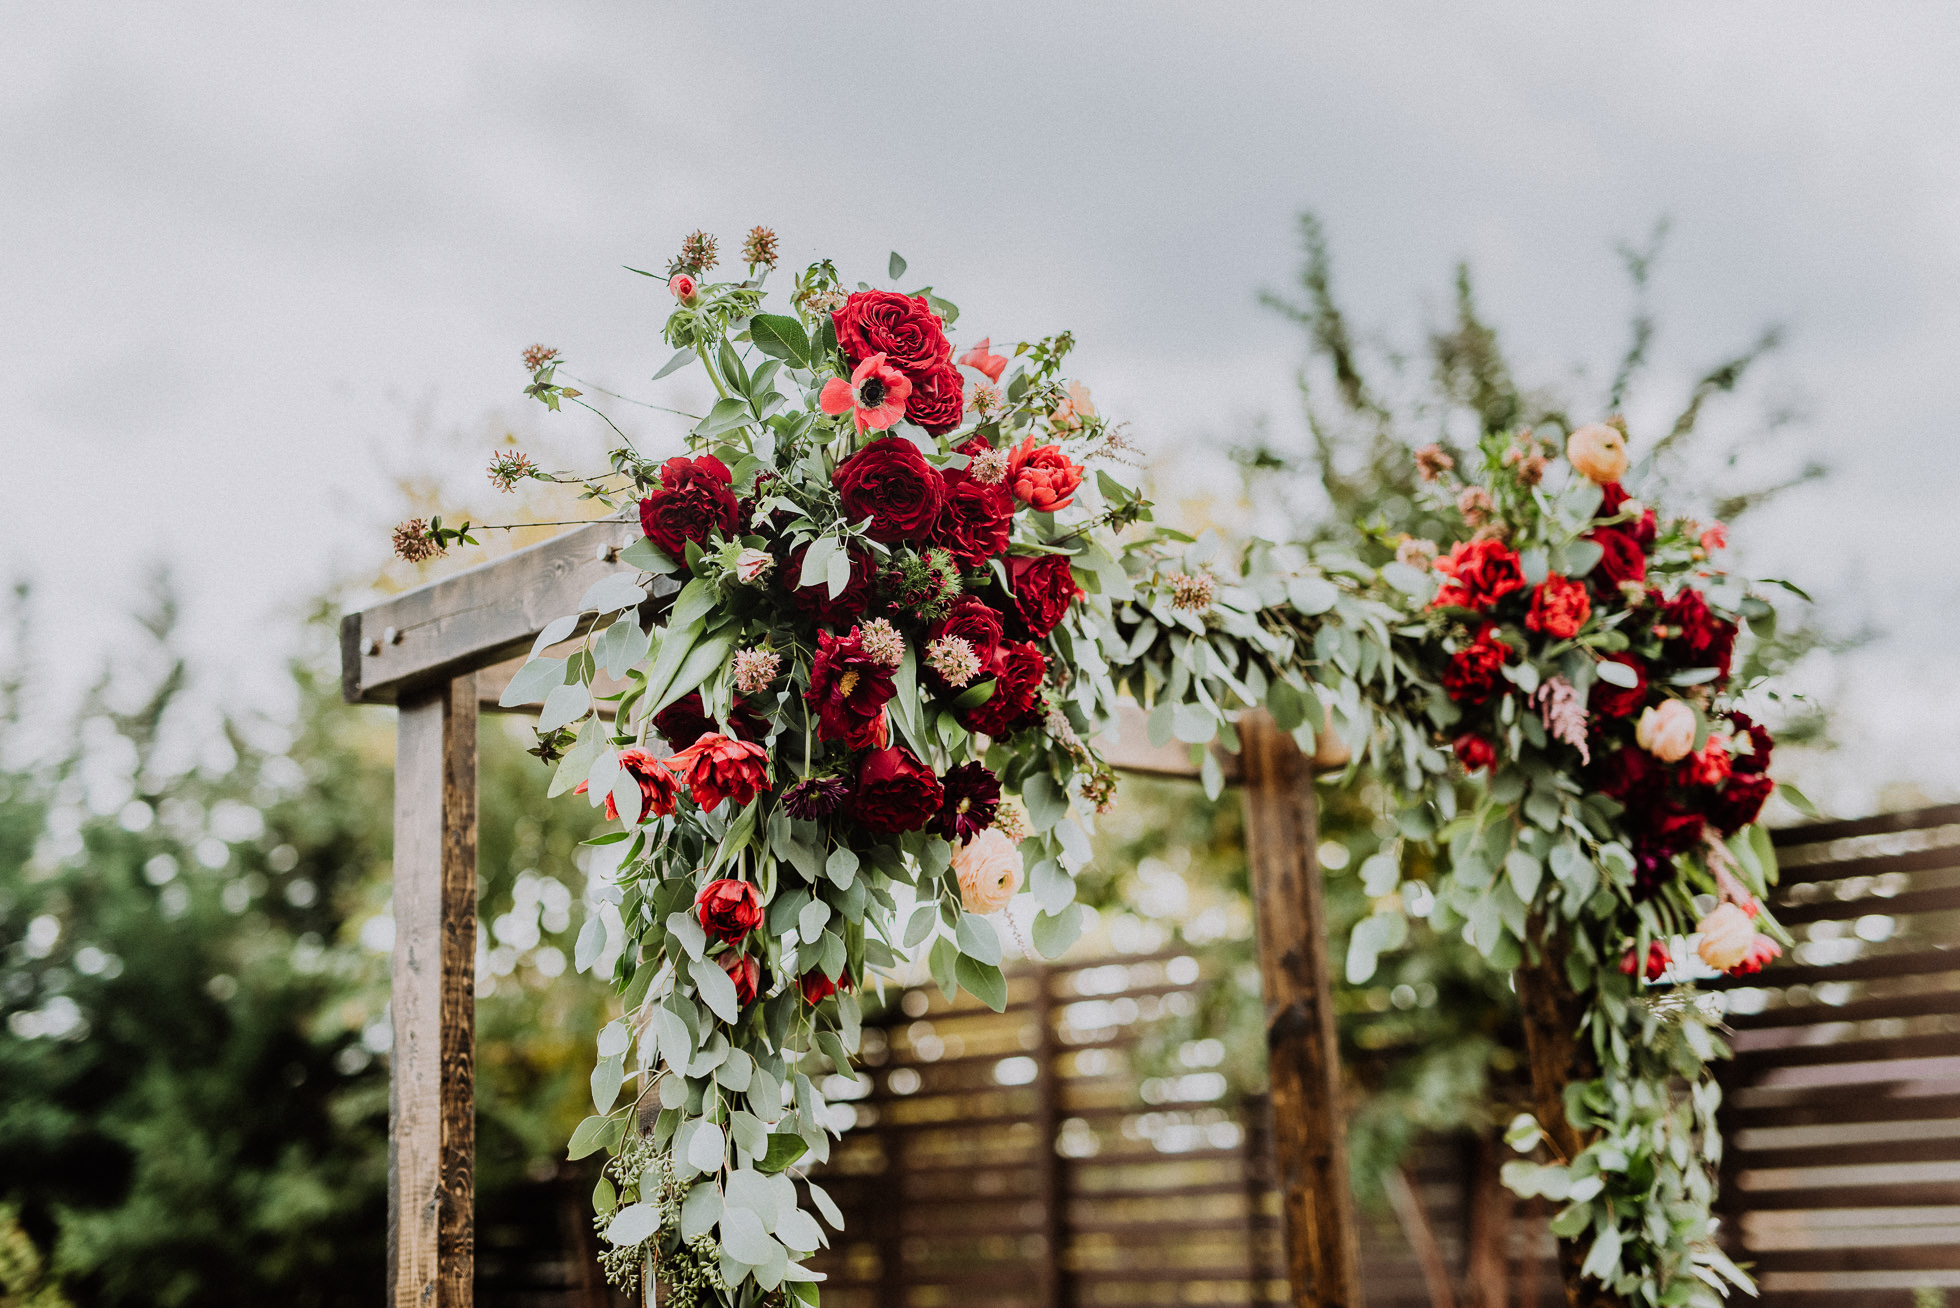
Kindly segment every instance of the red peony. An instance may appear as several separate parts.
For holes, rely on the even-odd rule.
[[[752,955],[730,951],[723,954],[716,960],[734,984],[739,1005],[746,1006],[754,1002],[761,990],[761,967],[759,961]]]
[[[1058,555],[1031,557],[1017,555],[1007,561],[1012,593],[1018,613],[1029,630],[1037,639],[1046,637],[1064,618],[1070,605],[1085,594],[1073,579],[1067,556]]]
[[[1733,772],[1721,790],[1705,792],[1701,798],[1703,811],[1709,823],[1724,837],[1732,835],[1756,820],[1776,784],[1766,774]]]
[[[764,915],[762,902],[756,887],[742,880],[723,878],[711,882],[699,890],[694,902],[695,914],[707,936],[724,944],[737,945],[751,932],[761,925]]]
[[[884,353],[890,363],[917,381],[921,375],[951,362],[951,344],[945,336],[942,319],[933,311],[924,296],[911,296],[889,291],[869,291],[851,294],[844,305],[831,314],[839,346],[853,365],[872,355]]]
[[[646,537],[674,559],[682,559],[688,542],[705,546],[714,532],[733,533],[739,520],[738,504],[732,489],[732,475],[726,465],[710,454],[693,459],[678,457],[667,460],[660,469],[660,486],[639,502],[641,524]]]
[[[645,823],[650,815],[667,816],[673,812],[678,798],[678,785],[661,767],[658,761],[646,750],[634,747],[619,750],[618,763],[635,778],[642,792],[642,804],[635,825]],[[605,799],[605,812],[607,820],[616,821],[620,817],[612,794],[608,793]],[[587,794],[588,782],[582,781],[573,789],[575,794]]]
[[[886,544],[928,538],[940,514],[945,494],[941,479],[912,442],[901,437],[886,437],[872,442],[844,461],[832,475],[846,515],[853,522],[870,518],[869,537]]]
[[[1494,766],[1497,761],[1496,747],[1488,737],[1474,732],[1466,732],[1455,739],[1452,745],[1454,755],[1467,774]]]
[[[701,737],[690,747],[664,760],[664,764],[687,784],[696,803],[705,810],[713,808],[725,799],[733,799],[737,806],[745,806],[753,800],[757,792],[768,788],[768,753],[762,746],[711,733]]]
[[[958,719],[968,730],[995,738],[1002,738],[1025,726],[1035,709],[1046,668],[1046,659],[1035,645],[1015,642],[1003,642],[984,666],[980,679],[994,678],[995,689],[987,701],[975,707],[959,711]]]
[[[703,735],[721,730],[717,722],[706,714],[700,693],[696,691],[687,694],[656,714],[652,721],[653,728],[674,748],[681,749],[691,745]],[[769,722],[738,697],[734,700],[729,724],[738,738],[749,741],[762,741],[769,733]]]
[[[1070,461],[1057,444],[1036,446],[1034,437],[1030,436],[1010,453],[1006,481],[1014,496],[1038,511],[1053,512],[1068,507],[1084,476],[1085,468]]]
[[[801,977],[799,987],[806,1004],[815,1006],[836,992],[838,988],[837,983],[824,974],[821,969],[812,969]]]
[[[931,769],[903,746],[892,746],[867,752],[860,765],[853,801],[853,813],[859,823],[876,833],[893,834],[919,830],[935,817],[943,802],[943,787]]]
[[[849,749],[865,748],[884,742],[884,707],[895,692],[892,666],[866,651],[861,633],[855,630],[843,637],[820,631],[805,699],[817,715],[817,739],[841,741]]]
[[[1687,588],[1661,606],[1655,625],[1669,628],[1663,643],[1663,654],[1671,662],[1683,668],[1716,667],[1724,680],[1728,677],[1737,630],[1733,624],[1712,613],[1699,589]]]
[[[1013,501],[1003,486],[978,482],[966,470],[943,469],[940,473],[945,489],[944,506],[932,536],[932,543],[941,547],[967,568],[983,567],[989,559],[1005,552],[1009,539]]]
[[[1556,639],[1568,639],[1578,634],[1590,616],[1592,607],[1583,583],[1553,573],[1534,589],[1530,609],[1525,621],[1526,627]]]
[[[841,625],[855,620],[866,612],[871,603],[877,568],[876,561],[869,553],[853,549],[848,550],[851,566],[850,578],[845,587],[834,599],[822,578],[810,587],[798,585],[808,547],[802,547],[792,553],[782,571],[783,581],[792,603],[803,616],[819,624]]]
[[[1642,582],[1646,576],[1646,556],[1637,540],[1622,528],[1602,527],[1588,533],[1587,538],[1602,546],[1602,558],[1590,575],[1603,591],[1613,592],[1624,582]]]
[[[1487,623],[1475,639],[1451,656],[1450,663],[1441,676],[1444,688],[1452,700],[1474,704],[1485,703],[1497,688],[1501,668],[1513,658],[1513,651],[1494,636],[1495,628]]]
[[[914,375],[912,391],[906,401],[905,416],[930,434],[939,435],[956,428],[963,418],[963,380],[955,367],[949,363]]]
[[[1497,600],[1525,587],[1519,556],[1501,541],[1494,538],[1457,543],[1446,556],[1435,561],[1434,569],[1451,579],[1440,588],[1430,607],[1458,607],[1486,613]]]
[[[1645,704],[1648,691],[1648,675],[1645,663],[1630,653],[1622,651],[1606,655],[1601,661],[1615,663],[1633,670],[1637,683],[1632,687],[1617,686],[1602,679],[1596,680],[1591,689],[1588,702],[1589,710],[1597,717],[1623,718],[1633,715]]]

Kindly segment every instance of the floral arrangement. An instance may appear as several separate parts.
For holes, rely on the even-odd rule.
[[[624,844],[612,903],[580,936],[581,969],[615,936],[624,1015],[600,1032],[591,1116],[574,1133],[571,1155],[610,1154],[595,1200],[616,1284],[657,1271],[675,1304],[817,1302],[806,1258],[827,1240],[805,1199],[836,1228],[838,1211],[802,1167],[829,1154],[822,1073],[852,1074],[865,988],[906,957],[923,957],[939,986],[1004,1005],[1003,939],[1055,958],[1081,931],[1073,880],[1116,781],[1095,750],[1126,692],[1147,708],[1152,743],[1186,742],[1212,793],[1224,784],[1210,745],[1235,749],[1238,712],[1263,707],[1309,751],[1329,729],[1396,791],[1395,836],[1362,869],[1376,908],[1349,942],[1350,977],[1404,941],[1412,901],[1546,998],[1549,1036],[1572,1046],[1538,1078],[1538,1116],[1515,1124],[1511,1139],[1551,1161],[1508,1164],[1513,1189],[1554,1198],[1569,1278],[1658,1304],[1712,1301],[1748,1280],[1713,1243],[1717,1038],[1675,955],[1687,937],[1710,969],[1752,971],[1779,950],[1760,900],[1776,869],[1757,815],[1769,793],[1770,735],[1735,707],[1746,626],[1773,620],[1768,603],[1717,566],[1723,528],[1661,520],[1626,491],[1627,434],[1616,422],[1577,428],[1560,446],[1528,432],[1487,435],[1470,451],[1420,450],[1422,478],[1463,533],[1449,544],[1377,534],[1378,557],[1184,534],[1151,523],[1121,437],[1063,371],[1067,334],[993,353],[989,339],[955,347],[956,308],[929,289],[847,288],[828,260],[797,276],[782,314],[765,307],[777,241],[760,227],[744,242],[745,277],[715,284],[716,242],[696,232],[667,270],[669,360],[657,377],[699,365],[718,396],[677,458],[644,459],[624,437],[599,476],[544,472],[513,452],[492,462],[492,481],[565,480],[643,527],[616,574],[541,634],[503,703],[543,703],[537,753],[557,766],[551,793],[580,792],[622,826],[594,843]],[[552,408],[583,403],[553,351],[533,349],[527,393]],[[431,557],[474,529],[413,521],[396,531],[404,557]],[[1403,895],[1403,854],[1417,844],[1447,857],[1434,895]],[[1025,892],[1036,913],[1005,912]]]

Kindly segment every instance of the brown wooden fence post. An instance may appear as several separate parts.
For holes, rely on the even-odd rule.
[[[473,1187],[474,1125],[473,1091],[477,820],[477,701],[475,673],[467,673],[400,702],[397,727],[393,912],[397,930],[393,951],[388,1294],[394,1308],[469,1308],[473,1290],[474,1214]]]
[[[1058,1063],[1064,1052],[1055,1036],[1054,969],[1039,965],[1031,970],[1036,987],[1032,1013],[1039,1029],[1034,1053],[1037,1061],[1037,1170],[1043,1208],[1042,1229],[1047,1255],[1041,1269],[1039,1302],[1043,1308],[1070,1308],[1074,1299],[1067,1261],[1070,1240],[1068,1177],[1057,1147],[1062,1122],[1061,1079]]]
[[[1246,834],[1265,1009],[1274,1139],[1292,1298],[1302,1308],[1362,1308],[1357,1232],[1349,1184],[1322,889],[1315,857],[1316,830],[1311,763],[1264,712],[1247,713],[1240,723]]]

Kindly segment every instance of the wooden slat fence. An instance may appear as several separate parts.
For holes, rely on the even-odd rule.
[[[1777,833],[1782,876],[1773,907],[1800,943],[1761,976],[1713,982],[1727,1006],[1737,1058],[1725,1068],[1725,1203],[1734,1255],[1756,1267],[1767,1308],[1912,1304],[1915,1291],[1960,1289],[1960,804],[1854,821],[1814,824]]]

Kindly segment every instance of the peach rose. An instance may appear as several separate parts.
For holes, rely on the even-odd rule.
[[[1658,706],[1645,709],[1636,725],[1635,737],[1638,745],[1664,762],[1677,762],[1692,751],[1696,727],[1695,714],[1684,701],[1668,700]]]
[[[1718,971],[1726,971],[1742,962],[1749,956],[1756,931],[1752,921],[1744,909],[1730,902],[1723,902],[1697,923],[1696,930],[1702,934],[1696,951],[1704,963]]]
[[[952,866],[960,886],[962,903],[966,910],[980,914],[988,914],[1005,907],[1019,889],[1023,877],[1024,863],[1018,845],[999,829],[990,828],[979,833],[952,855]]]
[[[1050,425],[1057,431],[1074,431],[1081,427],[1083,419],[1096,417],[1096,412],[1087,387],[1078,382],[1069,382],[1066,387],[1066,397],[1049,416]]]
[[[1583,426],[1573,431],[1567,440],[1566,457],[1579,472],[1593,482],[1603,485],[1619,481],[1626,473],[1629,463],[1624,434],[1612,426],[1596,423]]]

